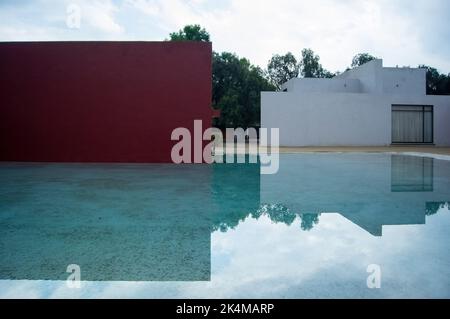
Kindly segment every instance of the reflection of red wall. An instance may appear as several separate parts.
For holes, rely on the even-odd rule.
[[[204,129],[211,124],[211,43],[194,42],[34,42],[28,43],[0,43],[0,160],[9,161],[92,162],[170,162],[170,151],[175,142],[170,139],[172,130],[177,127],[187,127],[193,132],[193,119],[202,119]]]

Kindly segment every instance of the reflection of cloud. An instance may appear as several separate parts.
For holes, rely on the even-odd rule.
[[[83,282],[82,289],[67,289],[65,282],[49,281],[0,281],[0,298],[16,297],[111,298],[127,297],[146,298],[172,297],[176,298],[229,297],[414,297],[450,297],[450,285],[448,273],[448,228],[450,224],[449,206],[443,206],[436,215],[427,217],[427,225],[386,226],[383,237],[373,237],[338,214],[322,214],[320,223],[309,232],[301,232],[298,218],[289,226],[283,223],[274,223],[266,216],[262,216],[257,220],[250,217],[241,222],[236,228],[225,233],[217,231],[212,234],[212,282]],[[382,289],[369,290],[366,286],[366,266],[373,263],[380,264],[382,273]]]

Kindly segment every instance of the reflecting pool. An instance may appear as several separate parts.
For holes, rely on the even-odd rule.
[[[309,154],[280,154],[280,171],[273,175],[260,175],[259,164],[176,165],[168,164],[52,164],[0,163],[0,297],[61,297],[224,298],[233,297],[256,298],[336,298],[450,297],[450,162],[426,157],[385,154],[355,153],[313,153]],[[78,264],[81,271],[81,289],[69,288],[66,283],[67,265]],[[369,288],[368,279],[372,275],[370,265],[378,266],[379,288]]]

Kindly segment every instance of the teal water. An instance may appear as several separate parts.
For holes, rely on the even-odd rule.
[[[0,163],[0,297],[150,297],[201,298],[205,297],[294,298],[358,298],[391,297],[450,298],[450,210],[450,162],[424,157],[383,154],[284,154],[280,155],[280,171],[273,175],[259,175],[259,164],[172,165],[166,164],[48,164]],[[64,281],[68,276],[66,269],[69,264],[80,265],[82,283],[81,289],[69,289]],[[381,288],[370,289],[367,285],[367,266],[379,265]]]

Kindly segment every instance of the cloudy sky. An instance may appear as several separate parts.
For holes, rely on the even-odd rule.
[[[302,48],[311,48],[320,55],[323,66],[331,71],[343,70],[351,63],[351,59],[356,53],[367,52],[384,59],[385,66],[415,66],[425,64],[437,67],[443,73],[450,73],[450,1],[446,0],[279,0],[272,1],[258,0],[117,0],[91,1],[87,0],[0,0],[0,41],[57,40],[165,40],[169,33],[177,30],[188,24],[198,23],[207,29],[211,35],[214,50],[234,52],[249,59],[252,63],[265,67],[272,54],[290,51],[298,56]],[[68,11],[72,12],[73,4],[77,5],[81,12],[79,28],[70,28],[67,23]]]

